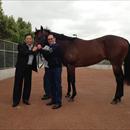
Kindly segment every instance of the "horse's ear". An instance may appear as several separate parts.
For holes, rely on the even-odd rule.
[[[41,31],[43,31],[43,26],[41,26]]]

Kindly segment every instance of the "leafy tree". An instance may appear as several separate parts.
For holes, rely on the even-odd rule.
[[[3,13],[2,4],[1,0],[0,1],[0,38],[2,38],[3,28],[4,30],[3,19]]]
[[[28,22],[27,24],[20,16],[17,21],[18,30],[19,36],[18,40],[19,38],[19,42],[22,42],[24,38],[24,35],[27,33],[31,33],[32,31],[31,23]]]
[[[0,0],[0,39],[4,39],[19,43],[23,42],[24,36],[27,33],[31,33],[32,31],[31,23],[27,22],[25,22],[20,16],[15,22],[15,18],[14,20],[13,16],[10,16],[4,15],[2,7],[2,1]]]
[[[0,16],[3,15],[2,3],[2,1],[0,0]]]
[[[8,18],[8,17],[3,15],[0,20],[0,38],[3,38],[4,39],[8,37],[7,34],[8,36],[7,32],[7,28],[6,26]]]
[[[16,23],[13,17],[14,16],[9,16],[7,22],[6,26],[8,30],[7,29],[8,39],[14,42],[18,42],[18,34],[19,36],[18,32],[18,28]]]

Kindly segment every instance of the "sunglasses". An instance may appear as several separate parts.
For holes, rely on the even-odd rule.
[[[48,38],[48,40],[53,40],[53,38]]]

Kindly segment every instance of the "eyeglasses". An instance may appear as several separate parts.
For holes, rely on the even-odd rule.
[[[48,38],[48,40],[53,40],[53,38]]]

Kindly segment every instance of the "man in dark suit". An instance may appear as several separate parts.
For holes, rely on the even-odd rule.
[[[52,109],[57,109],[61,107],[62,105],[62,91],[61,80],[62,66],[62,62],[60,56],[60,50],[58,44],[56,43],[56,39],[53,34],[49,34],[47,38],[48,41],[48,45],[47,45],[43,48],[41,50],[42,53],[45,58],[48,62],[48,66],[49,76],[47,76],[47,77],[50,82],[50,86],[47,87],[51,87],[51,101],[46,105],[53,105]],[[42,48],[39,45],[38,49]]]
[[[22,99],[24,104],[29,105],[30,105],[29,100],[30,95],[31,91],[31,86],[32,74],[32,70],[36,71],[37,72],[36,54],[37,48],[36,46],[33,46],[33,38],[31,34],[26,34],[25,36],[25,40],[23,44],[19,44],[18,47],[18,53],[16,66],[15,75],[14,85],[13,94],[13,103],[12,107],[14,107],[18,106],[19,102],[20,102],[21,96],[22,94]],[[22,93],[22,86],[24,80],[23,96]]]

